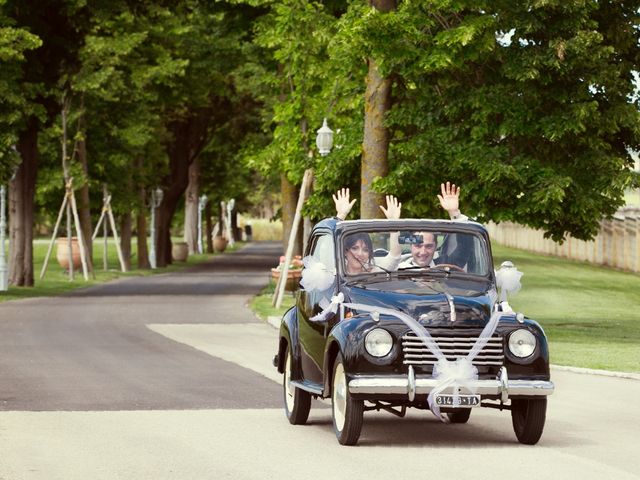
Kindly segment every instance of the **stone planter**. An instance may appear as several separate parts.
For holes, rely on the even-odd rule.
[[[296,291],[299,287],[299,283],[301,279],[302,274],[302,270],[289,270],[288,273],[285,288],[286,291]],[[281,273],[278,268],[271,268],[271,276],[277,283]]]
[[[183,242],[175,242],[172,247],[172,257],[174,261],[183,262],[187,261],[188,255],[188,247],[187,243]]]
[[[226,248],[228,242],[226,238],[221,236],[217,236],[213,238],[213,244],[214,252],[219,253],[223,253]]]
[[[69,270],[68,245],[68,241],[67,237],[61,237],[57,239],[57,246],[56,257],[59,264],[63,270]],[[72,237],[71,241],[72,247],[72,261],[74,270],[78,270],[81,266],[81,260],[79,244],[77,237]]]

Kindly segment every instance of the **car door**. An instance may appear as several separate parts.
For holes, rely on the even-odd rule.
[[[330,299],[335,289],[335,283],[329,290],[324,292],[300,290],[298,299],[299,317],[299,340],[301,355],[301,364],[303,376],[305,381],[321,386],[323,381],[323,373],[322,369],[325,341],[328,331],[328,321],[313,321],[309,319],[323,310],[320,303],[323,298]],[[331,231],[318,231],[313,233],[310,244],[309,255],[318,261],[323,263],[328,270],[335,272],[334,238]]]

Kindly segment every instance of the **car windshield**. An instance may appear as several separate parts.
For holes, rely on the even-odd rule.
[[[455,272],[464,274],[487,275],[490,265],[486,243],[480,235],[456,231],[433,230],[428,228],[418,231],[404,231],[392,232],[373,229],[344,234],[342,245],[344,250],[343,261],[343,271],[348,275],[353,275],[398,272],[410,272],[414,274],[450,274]]]

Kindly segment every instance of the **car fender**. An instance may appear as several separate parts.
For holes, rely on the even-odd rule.
[[[299,372],[300,350],[298,339],[298,329],[297,308],[294,306],[285,312],[280,324],[277,360],[277,369],[279,373],[284,373],[286,359],[285,354],[287,346],[290,346],[292,354],[292,374],[294,374],[294,378],[300,378]]]
[[[544,331],[540,324],[534,320],[526,317],[518,321],[515,315],[505,315],[500,319],[499,329],[504,338],[505,365],[509,369],[510,377],[517,378],[527,378],[534,377],[540,379],[550,379],[549,360],[549,350],[548,341]],[[510,333],[521,328],[527,329],[536,337],[537,345],[533,355],[529,358],[521,359],[516,357],[510,353],[508,346],[508,338]]]
[[[345,363],[345,368],[348,372],[351,360],[361,353],[360,351],[362,343],[360,339],[363,329],[366,329],[366,324],[371,323],[367,320],[359,319],[347,319],[339,322],[333,327],[328,336],[325,345],[323,368],[324,376],[324,382],[323,389],[326,397],[331,393],[331,387],[332,375],[336,357],[340,352]]]

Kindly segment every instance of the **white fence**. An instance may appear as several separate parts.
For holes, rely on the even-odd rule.
[[[493,241],[505,246],[572,259],[579,260],[626,270],[638,273],[640,269],[640,208],[635,207],[620,209],[612,220],[603,220],[597,237],[592,241],[586,242],[569,237],[561,246],[550,239],[545,239],[542,231],[529,228],[515,223],[505,222],[498,224],[491,222],[487,225],[488,230]]]

